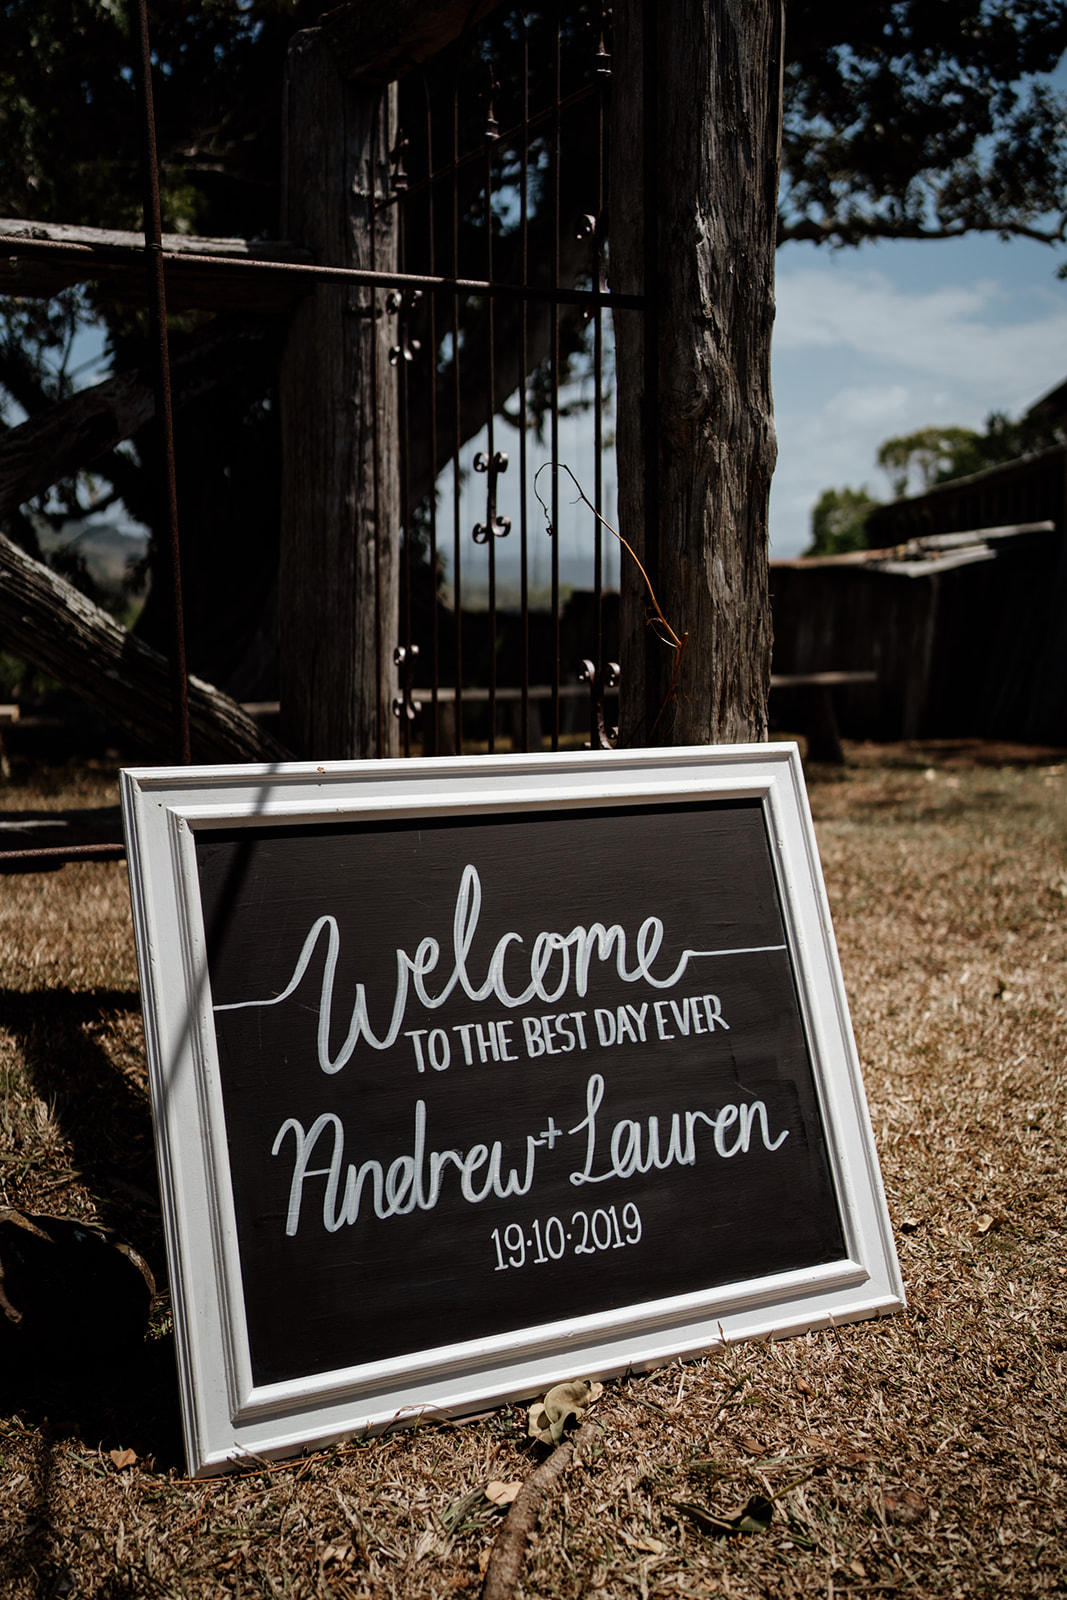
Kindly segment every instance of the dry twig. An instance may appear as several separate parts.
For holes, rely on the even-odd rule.
[[[526,1480],[510,1510],[492,1548],[483,1591],[483,1600],[511,1600],[517,1584],[529,1537],[536,1527],[542,1501],[546,1493],[553,1488],[570,1464],[575,1453],[590,1445],[596,1436],[597,1430],[594,1424],[587,1422],[582,1425],[573,1439],[563,1442]]]

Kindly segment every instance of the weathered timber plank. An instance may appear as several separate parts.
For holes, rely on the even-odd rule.
[[[94,280],[106,295],[137,303],[147,298],[143,235],[135,232],[0,218],[0,295],[48,298],[66,287]],[[179,258],[168,268],[168,304],[175,309],[216,309],[268,314],[288,312],[309,286],[300,279],[240,271],[241,264],[310,264],[309,254],[287,241],[251,241],[239,238],[213,238],[168,234],[162,238],[167,256]],[[219,259],[227,261],[225,269],[212,264]]]
[[[139,746],[152,754],[169,755],[172,739],[168,666],[165,658],[141,642],[59,576],[0,535],[0,633],[4,646],[61,682],[126,733]],[[190,676],[189,705],[194,759],[207,762],[254,761],[272,762],[286,759],[287,752],[234,702],[211,685]]]

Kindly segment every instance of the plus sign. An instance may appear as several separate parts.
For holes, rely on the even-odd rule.
[[[540,1135],[540,1139],[547,1143],[549,1149],[552,1150],[556,1139],[562,1136],[562,1130],[556,1127],[554,1120],[550,1115],[548,1128],[542,1131]]]

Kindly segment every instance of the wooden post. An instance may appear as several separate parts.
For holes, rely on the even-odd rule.
[[[399,443],[396,381],[388,359],[393,319],[385,314],[383,292],[320,284],[296,308],[282,360],[280,385],[283,458],[280,576],[280,690],[283,739],[298,755],[309,758],[351,758],[397,754],[397,731],[392,709],[398,606]],[[374,209],[387,190],[390,151],[395,138],[395,90],[342,78],[333,49],[317,29],[297,34],[290,47],[286,86],[284,235],[309,251],[316,264],[389,271],[397,265],[395,208]]]
[[[776,0],[616,0],[613,11],[611,287],[655,296],[651,319],[620,313],[616,319],[618,394],[617,439],[621,530],[645,561],[664,614],[677,635],[688,634],[686,657],[673,700],[668,701],[675,656],[646,623],[648,598],[633,563],[622,555],[620,729],[622,742],[668,744],[761,740],[766,737],[771,635],[768,589],[767,502],[776,449],[769,387],[781,104],[782,5]]]

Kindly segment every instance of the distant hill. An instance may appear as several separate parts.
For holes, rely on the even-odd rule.
[[[123,596],[130,563],[141,560],[147,549],[148,536],[146,531],[133,524],[89,518],[67,522],[59,530],[39,522],[35,528],[42,552],[50,556],[57,550],[65,549],[75,552],[83,558],[90,576],[100,591],[109,598]]]

